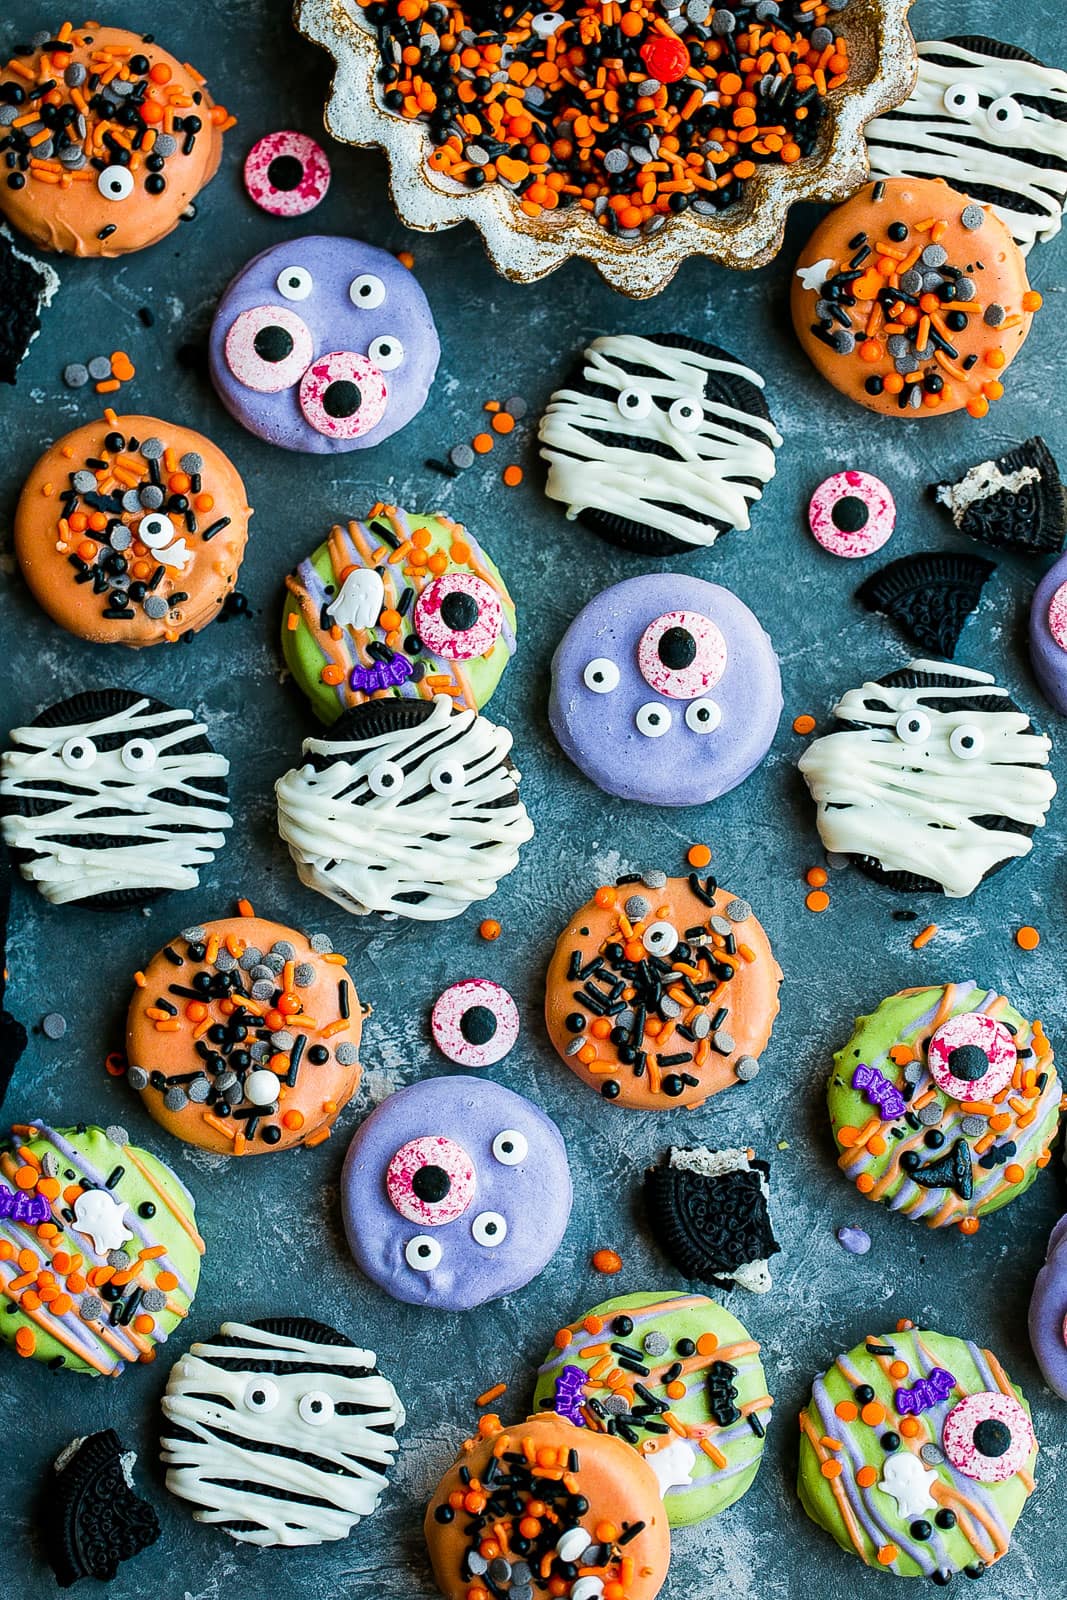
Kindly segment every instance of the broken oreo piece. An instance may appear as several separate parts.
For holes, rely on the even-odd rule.
[[[928,487],[933,500],[947,512],[958,531],[996,548],[1014,550],[1025,555],[1059,554],[1067,541],[1067,497],[1056,462],[1046,442],[1038,435],[996,458],[979,463],[954,482],[941,482]]]
[[[966,621],[979,604],[983,586],[995,570],[995,564],[979,556],[950,552],[928,552],[902,556],[868,577],[856,591],[856,598],[867,610],[889,616],[909,639],[921,648],[949,659],[953,656]]]
[[[0,382],[15,385],[19,367],[33,341],[39,333],[41,313],[51,302],[59,286],[59,277],[53,268],[37,261],[17,248],[8,229],[0,224]]]
[[[120,1564],[131,1559],[160,1539],[161,1528],[154,1508],[133,1489],[134,1452],[125,1449],[115,1432],[109,1429],[73,1440],[49,1469],[42,1498],[41,1530],[45,1552],[60,1587],[69,1587],[87,1576],[108,1583],[116,1578]]]
[[[771,1288],[769,1258],[780,1250],[769,1219],[769,1165],[742,1149],[716,1151],[706,1148],[671,1148],[664,1163],[647,1171],[645,1185],[647,1203],[657,1243],[684,1276],[727,1290],[736,1284],[759,1294]]]

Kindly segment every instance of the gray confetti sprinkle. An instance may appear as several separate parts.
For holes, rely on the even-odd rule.
[[[603,164],[606,171],[613,174],[619,174],[625,171],[630,164],[630,158],[627,152],[619,147],[613,147],[605,153]]]
[[[150,461],[162,459],[164,451],[164,446],[158,438],[150,437],[141,442],[140,451],[143,458]]]
[[[183,930],[180,937],[188,943],[198,943],[203,942],[206,938],[206,929],[200,925],[193,925]]]
[[[934,1128],[941,1122],[943,1115],[943,1108],[939,1101],[935,1100],[929,1102],[918,1110],[916,1114],[920,1123],[925,1127]]]
[[[820,25],[812,31],[810,43],[816,49],[821,51],[833,43],[834,37],[830,29]]]
[[[733,1037],[727,1030],[720,1028],[712,1035],[712,1044],[717,1051],[725,1056],[732,1053],[735,1047],[735,1041]]]
[[[921,292],[923,280],[922,274],[915,269],[911,269],[900,276],[900,286],[906,293],[915,294]]]
[[[238,1081],[236,1073],[230,1069],[225,1069],[215,1078],[215,1087],[221,1093],[226,1094],[232,1089],[238,1086]]]
[[[309,941],[310,948],[318,954],[328,954],[333,952],[333,942],[330,936],[320,933],[315,933],[310,936]]]
[[[904,1071],[905,1080],[909,1083],[916,1084],[920,1081],[923,1075],[923,1069],[922,1064],[918,1061],[912,1061],[906,1064]]]
[[[273,978],[258,978],[252,983],[251,996],[255,1001],[268,1001],[272,998],[275,991],[275,984]]]
[[[214,965],[219,972],[231,972],[235,970],[237,966],[237,961],[230,951],[221,948],[217,953]]]
[[[274,968],[265,964],[264,960],[260,960],[251,970],[251,975],[254,980],[269,980],[273,990],[276,974]]]
[[[5,104],[0,107],[0,127],[12,124],[17,118],[19,114],[19,108],[9,104]]]
[[[848,867],[849,863],[849,859],[848,855],[828,850],[825,854],[826,864],[831,870],[840,871]]]
[[[91,359],[87,364],[89,376],[95,381],[105,381],[112,376],[112,372],[110,358],[106,356],[98,356]]]
[[[704,1039],[710,1034],[711,1028],[710,1018],[706,1012],[701,1012],[694,1019],[691,1025],[693,1033],[697,1039]]]
[[[564,1052],[566,1056],[574,1056],[582,1049],[585,1042],[583,1035],[578,1035],[571,1039],[566,1046]]]
[[[81,1319],[86,1322],[98,1321],[103,1317],[104,1307],[102,1300],[94,1294],[84,1294],[81,1298],[78,1308],[78,1313]]]
[[[124,1250],[115,1249],[107,1252],[106,1257],[107,1264],[116,1270],[122,1271],[130,1265],[130,1259]]]
[[[59,159],[63,167],[69,171],[80,171],[88,164],[88,160],[83,149],[77,145],[68,145],[59,152]]]
[[[724,908],[726,917],[733,923],[741,923],[747,920],[752,914],[750,905],[741,898],[732,898]]]
[[[629,1408],[628,1402],[618,1395],[608,1395],[602,1403],[605,1410],[611,1415],[621,1415],[626,1414]]]
[[[287,1053],[292,1050],[295,1040],[294,1034],[285,1030],[279,1030],[271,1034],[271,1043],[277,1051],[281,1051]]]
[[[295,959],[296,950],[292,943],[286,940],[278,940],[272,947],[270,955],[279,958],[283,964],[288,961]]]
[[[73,63],[66,68],[64,75],[64,80],[67,86],[72,88],[79,87],[85,82],[88,74],[85,65],[81,63]]]
[[[93,472],[86,470],[78,470],[72,476],[72,483],[75,490],[81,494],[94,492],[96,488],[96,479]]]
[[[944,1455],[939,1446],[932,1442],[928,1442],[920,1447],[919,1454],[921,1460],[929,1467],[936,1467],[944,1461]]]
[[[488,1575],[494,1582],[499,1584],[509,1582],[511,1574],[511,1564],[506,1558],[499,1556],[492,1559],[489,1564]]]
[[[779,16],[779,6],[776,0],[758,0],[755,10],[755,16],[758,21],[765,21]]]
[[[170,134],[158,134],[152,152],[164,158],[168,158],[176,153],[178,146],[177,140]]]
[[[956,297],[959,301],[968,302],[976,298],[976,287],[973,279],[962,277],[956,281]]]
[[[733,931],[731,923],[725,918],[716,914],[711,917],[710,924],[713,931],[724,937],[729,936]]]
[[[142,509],[139,494],[136,489],[129,489],[122,495],[122,506],[124,511],[132,515],[138,515]]]
[[[469,161],[478,166],[483,166],[489,163],[489,153],[482,147],[476,144],[469,144],[466,148],[465,153]]]
[[[925,266],[932,268],[939,268],[946,264],[948,257],[946,249],[938,243],[931,243],[922,250],[920,259]]]
[[[61,1013],[53,1012],[45,1015],[42,1021],[42,1029],[46,1037],[53,1040],[57,1040],[63,1037],[67,1030],[67,1020]]]
[[[158,486],[151,483],[141,488],[139,496],[141,506],[148,511],[158,509],[164,502],[164,491]]]
[[[183,1086],[173,1086],[165,1092],[163,1100],[164,1107],[169,1111],[178,1112],[184,1109],[188,1103],[188,1096]]]
[[[165,1309],[167,1301],[163,1291],[153,1288],[144,1290],[141,1300],[141,1306],[148,1312],[159,1312]]]
[[[986,325],[994,328],[1002,325],[1006,318],[1006,309],[1001,305],[995,302],[989,304],[984,311],[983,320]]]
[[[129,1143],[129,1134],[125,1127],[121,1125],[114,1124],[108,1125],[105,1129],[106,1136],[114,1143],[120,1146],[124,1146]]]
[[[723,7],[715,10],[711,20],[711,24],[713,32],[720,35],[730,34],[735,31],[736,19],[733,12]]]
[[[981,228],[984,221],[984,212],[978,204],[970,204],[963,209],[960,219],[962,226],[969,231],[975,231]]]
[[[263,960],[263,964],[268,970],[276,975],[282,973],[286,959],[272,951],[264,955]]]
[[[303,962],[296,966],[294,974],[295,984],[299,987],[307,987],[315,983],[316,969],[311,963]]]
[[[681,1004],[670,996],[664,995],[660,1002],[659,1007],[662,1016],[667,1019],[675,1019],[683,1015],[683,1008]]]
[[[919,409],[922,403],[922,386],[916,383],[909,393],[908,400],[908,404],[911,409]]]
[[[132,80],[123,80],[116,77],[107,87],[110,93],[115,95],[120,98],[125,98],[132,94],[135,86]]]
[[[127,1070],[127,1081],[131,1088],[138,1092],[142,1091],[147,1088],[149,1081],[149,1073],[140,1067],[131,1065]]]
[[[449,458],[453,466],[460,470],[466,470],[474,464],[475,453],[469,445],[461,443],[453,446],[449,453]]]
[[[468,1550],[465,1560],[466,1569],[471,1575],[480,1576],[487,1572],[489,1563],[477,1550]]]
[[[262,952],[259,948],[248,945],[245,949],[238,962],[239,967],[246,972],[251,972],[261,960]]]
[[[211,1084],[207,1077],[202,1076],[193,1080],[187,1087],[187,1093],[190,1100],[194,1103],[201,1104],[206,1102],[211,1092]]]
[[[853,333],[844,329],[838,329],[829,336],[832,347],[838,354],[847,355],[851,354],[855,347],[855,337]]]
[[[161,620],[167,616],[169,608],[166,600],[159,595],[148,595],[143,602],[143,608],[146,616],[153,620]]]
[[[967,1137],[979,1138],[985,1133],[987,1125],[985,1118],[978,1115],[970,1114],[963,1117],[960,1125],[962,1133]]]
[[[647,1333],[643,1340],[643,1347],[646,1353],[653,1356],[659,1356],[665,1354],[670,1347],[670,1342],[662,1332],[654,1329]]]
[[[42,1157],[42,1170],[46,1176],[54,1177],[59,1175],[60,1169],[60,1164],[57,1156],[52,1151],[46,1151]]]
[[[656,890],[664,888],[667,883],[667,874],[658,870],[650,870],[643,873],[641,877],[642,884],[651,889]]]
[[[185,453],[180,459],[180,467],[183,472],[190,475],[202,474],[204,464],[203,457],[197,452],[191,451]]]
[[[910,351],[910,345],[907,336],[902,334],[889,335],[887,342],[887,351],[894,359],[907,356]]]
[[[342,1041],[335,1049],[336,1060],[341,1065],[347,1066],[354,1065],[358,1060],[358,1052],[356,1046],[349,1041]]]
[[[625,902],[624,908],[627,918],[632,921],[636,921],[646,916],[651,908],[650,902],[641,895],[631,895]]]
[[[748,1082],[757,1077],[760,1069],[758,1061],[750,1056],[742,1056],[736,1061],[734,1070],[737,1076],[742,1082]]]

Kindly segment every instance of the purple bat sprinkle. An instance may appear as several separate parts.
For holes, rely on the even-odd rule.
[[[36,1194],[30,1195],[24,1192],[16,1193],[0,1185],[0,1218],[8,1218],[17,1222],[40,1224],[51,1219],[51,1207],[49,1202],[44,1196]]]
[[[586,1375],[583,1369],[572,1364],[566,1364],[558,1375],[555,1382],[555,1412],[578,1426],[585,1426],[585,1419],[581,1411]]]
[[[895,1406],[899,1415],[917,1414],[943,1402],[957,1385],[953,1374],[945,1369],[935,1366],[926,1378],[922,1379],[910,1388],[898,1388],[895,1392]]]
[[[864,1063],[858,1063],[853,1074],[851,1086],[863,1092],[867,1101],[878,1108],[883,1120],[894,1120],[905,1115],[906,1103],[902,1094],[879,1070]]]
[[[868,1233],[861,1228],[849,1225],[845,1225],[838,1229],[836,1236],[839,1242],[847,1252],[858,1255],[866,1254],[871,1248],[871,1239]]]
[[[351,689],[368,693],[392,687],[398,687],[412,676],[413,668],[407,657],[397,654],[389,662],[377,661],[370,666],[357,665],[351,669],[350,680]]]

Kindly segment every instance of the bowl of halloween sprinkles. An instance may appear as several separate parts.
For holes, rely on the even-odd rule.
[[[535,281],[571,257],[589,259],[612,286],[637,299],[659,292],[688,256],[700,253],[737,270],[761,266],[780,249],[788,208],[801,199],[842,199],[867,176],[864,125],[906,98],[915,78],[916,50],[907,19],[909,0],[584,0],[550,0],[543,8],[516,0],[340,0],[295,0],[297,28],[334,55],[336,70],[324,120],[335,139],[385,149],[394,206],[406,225],[429,232],[469,221],[479,230],[495,267],[513,281]]]

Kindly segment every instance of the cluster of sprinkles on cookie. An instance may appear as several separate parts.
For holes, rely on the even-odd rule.
[[[433,174],[473,189],[497,182],[513,191],[520,211],[530,218],[573,205],[591,213],[609,234],[632,238],[658,232],[670,214],[686,210],[711,215],[737,203],[759,167],[795,164],[813,151],[829,94],[847,81],[850,69],[848,40],[832,26],[836,6],[817,0],[762,0],[744,7],[694,0],[670,22],[646,0],[537,9],[508,4],[462,4],[449,0],[360,0],[365,21],[378,35],[382,63],[378,74],[382,104],[396,115],[425,122],[433,148],[427,160]]]

